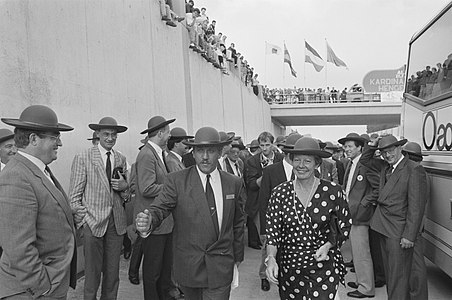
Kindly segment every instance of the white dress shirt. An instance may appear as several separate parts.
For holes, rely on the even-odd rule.
[[[0,161],[0,171],[2,171],[5,167],[6,165],[4,163]]]
[[[49,174],[45,170],[46,165],[38,158],[34,156],[27,153],[23,152],[20,150],[19,149],[19,153],[29,160],[35,165],[36,165],[39,170],[41,170],[44,175],[49,179],[52,184],[53,182],[53,181]]]
[[[210,178],[210,183],[212,187],[214,193],[219,227],[219,231],[221,231],[221,228],[223,216],[223,194],[220,174],[217,168],[215,168],[215,170],[210,173],[211,177]],[[199,168],[197,165],[196,167],[202,183],[203,185],[204,193],[206,190],[207,174],[203,173]]]
[[[359,155],[350,161],[351,165],[347,180],[346,191],[346,195],[348,200],[348,197],[350,190],[353,176],[356,169],[356,167],[362,155],[361,153],[360,155]]]
[[[162,163],[164,164],[164,159],[162,155],[163,155],[163,149],[161,147],[150,140],[148,140],[148,142],[151,146],[156,152]]]
[[[293,170],[293,166],[286,161],[286,159],[283,159],[283,165],[287,181],[290,181],[292,177]]]
[[[104,167],[106,167],[107,158],[107,154],[108,150],[99,145],[98,148],[100,152],[102,160],[104,164]],[[112,171],[113,171],[115,159],[115,153],[113,149],[111,149],[110,151],[109,149],[110,155],[110,161],[112,169]]]

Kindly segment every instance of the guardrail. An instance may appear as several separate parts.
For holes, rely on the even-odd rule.
[[[292,93],[288,94],[264,95],[264,99],[270,104],[300,104],[323,103],[346,103],[369,102],[381,102],[381,95],[377,93],[348,93],[346,99],[333,99],[324,94],[314,93]]]

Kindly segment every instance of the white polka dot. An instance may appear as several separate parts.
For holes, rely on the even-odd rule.
[[[328,191],[328,187],[326,186],[324,186],[323,189],[323,191]]]
[[[317,209],[316,207],[313,211],[315,211],[313,212],[317,214],[319,211],[318,207]]]
[[[332,277],[330,277],[329,280],[330,282],[334,282],[334,278]]]
[[[320,278],[319,276],[317,279],[317,282],[321,282],[322,280],[321,276]]]
[[[337,199],[336,198],[334,195],[330,195],[330,199],[333,200]]]
[[[322,287],[323,290],[327,290],[328,289],[327,285],[323,284]]]
[[[326,216],[321,216],[321,220],[324,221],[326,221]]]
[[[321,204],[324,208],[325,207],[327,206],[327,202],[326,201],[322,201]]]
[[[318,297],[319,293],[316,291],[314,291],[313,294],[314,297]]]

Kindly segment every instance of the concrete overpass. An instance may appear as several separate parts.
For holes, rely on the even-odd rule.
[[[357,125],[380,126],[388,128],[399,126],[401,118],[401,110],[402,102],[355,102],[353,103],[324,103],[302,104],[271,104],[270,107],[272,121],[283,126],[342,125]]]

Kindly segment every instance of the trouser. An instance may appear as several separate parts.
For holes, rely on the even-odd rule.
[[[3,300],[32,300],[34,299],[32,295],[27,292],[25,292],[20,294],[19,294],[2,298],[0,299]],[[66,300],[67,298],[67,296],[59,297],[48,297],[42,296],[37,299],[42,300]]]
[[[120,254],[123,241],[123,235],[117,235],[116,228],[114,222],[113,214],[111,214],[108,223],[107,230],[103,237],[95,237],[87,224],[83,228],[84,238],[85,272],[84,300],[96,300],[97,291],[99,287],[102,276],[101,300],[113,299],[117,299],[117,295],[119,284],[119,268]]]
[[[387,282],[387,288],[388,300],[410,300],[409,284],[410,274],[412,268],[413,248],[403,249],[400,244],[400,238],[391,238],[381,235],[380,236],[381,250],[382,250],[384,266]]]
[[[369,229],[369,238],[370,248],[372,259],[374,274],[374,278],[375,282],[384,283],[386,282],[386,280],[384,268],[382,255],[380,243],[380,234],[375,231],[371,229]]]
[[[351,225],[350,237],[351,245],[353,256],[353,262],[355,270],[356,278],[356,282],[358,286],[357,290],[363,294],[368,295],[375,295],[375,291],[374,276],[372,260],[369,243],[369,225]]]
[[[259,275],[260,279],[267,279],[266,270],[265,260],[267,256],[266,245],[266,236],[265,234],[260,236],[261,238],[262,247],[261,254],[261,263],[259,269]]]
[[[183,291],[185,300],[228,300],[230,296],[231,286],[230,284],[223,287],[211,289],[207,288],[193,288],[181,286],[181,290]]]
[[[424,257],[424,248],[423,239],[420,234],[419,234],[414,244],[414,248],[412,269],[410,275],[410,294],[411,300],[419,300],[428,299],[427,272]]]
[[[256,224],[258,224],[258,218],[257,220],[258,213],[257,216],[255,218],[251,218],[250,216],[247,217],[248,237],[248,244],[249,246],[254,245],[252,246],[257,246],[261,245],[259,232],[257,227]]]
[[[130,277],[134,278],[138,278],[139,276],[139,271],[143,255],[142,244],[142,240],[141,236],[138,235],[134,244],[133,243],[132,254],[130,260],[128,275]]]
[[[169,291],[175,288],[171,280],[172,260],[172,234],[150,235],[142,240],[142,244],[144,256],[142,271],[143,278],[144,300],[161,300],[170,299]]]

